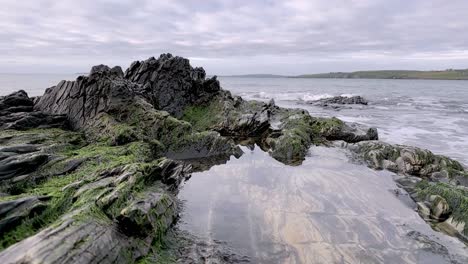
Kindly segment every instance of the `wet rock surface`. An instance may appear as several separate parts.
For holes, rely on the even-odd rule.
[[[37,197],[39,196],[32,196],[30,197],[19,198],[14,200],[0,202],[0,233],[4,233],[9,229],[13,228],[21,223],[21,221],[36,214],[41,213],[45,208],[47,206],[45,202],[50,198],[46,196]]]

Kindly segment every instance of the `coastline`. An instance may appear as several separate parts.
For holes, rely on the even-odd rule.
[[[332,147],[337,144],[355,153],[355,158],[377,170],[386,169],[403,176],[402,185],[419,205],[421,214],[429,221],[444,222],[463,237],[466,231],[466,215],[451,209],[459,199],[464,207],[468,199],[464,189],[467,185],[467,168],[452,159],[418,148],[388,144],[378,141],[377,129],[332,118],[313,117],[306,110],[278,107],[272,99],[267,103],[245,100],[222,89],[216,77],[207,78],[203,68],[192,68],[186,59],[164,54],[159,57],[133,63],[124,73],[120,67],[94,66],[88,76],[80,76],[74,81],[64,81],[46,90],[43,96],[32,99],[23,90],[2,98],[2,122],[1,131],[2,153],[6,153],[0,164],[6,171],[2,175],[1,206],[9,209],[2,220],[9,224],[0,256],[8,263],[31,257],[44,257],[43,262],[52,261],[54,257],[69,259],[82,258],[80,251],[86,247],[96,251],[94,257],[107,253],[97,248],[97,242],[121,249],[112,256],[120,261],[158,254],[158,244],[177,218],[178,208],[176,198],[180,184],[194,172],[194,166],[180,161],[199,159],[207,160],[200,168],[207,169],[216,164],[223,164],[233,156],[240,157],[243,151],[236,145],[240,141],[256,146],[283,165],[300,166],[307,156],[310,147],[319,146]],[[71,234],[75,240],[71,248],[52,248]],[[56,256],[41,256],[43,251],[55,251]],[[29,216],[40,222],[39,227],[30,222]],[[25,209],[17,205],[28,204]]]

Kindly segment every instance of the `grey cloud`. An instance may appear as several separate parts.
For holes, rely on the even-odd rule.
[[[352,70],[366,68],[438,68],[468,65],[468,36],[464,32],[468,27],[468,2],[464,0],[441,1],[408,0],[294,0],[286,1],[274,0],[208,1],[93,0],[71,1],[38,0],[30,1],[0,0],[0,54],[0,71],[82,71],[97,63],[119,64],[125,67],[131,60],[142,59],[164,52],[168,52],[192,58],[195,64],[205,65],[216,73],[240,73],[247,69],[258,73],[267,71],[297,73],[336,70]]]

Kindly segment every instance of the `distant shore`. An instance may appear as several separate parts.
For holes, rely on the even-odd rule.
[[[292,76],[269,74],[256,74],[232,75],[220,76],[223,77],[252,78],[311,78],[334,79],[409,79],[432,80],[468,80],[468,69],[446,69],[448,70],[432,71],[424,71],[402,70],[391,70],[369,71],[341,72],[335,72],[312,74],[305,74]]]

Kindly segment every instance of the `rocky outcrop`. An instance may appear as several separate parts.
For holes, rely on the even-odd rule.
[[[364,140],[373,140],[378,139],[377,129],[369,128],[355,124],[347,124],[336,118],[317,118],[310,116],[307,111],[300,109],[289,109],[276,106],[273,100],[268,103],[253,101],[246,101],[237,96],[232,96],[228,91],[223,91],[220,95],[212,99],[209,103],[193,106],[186,109],[182,118],[192,124],[199,130],[214,130],[225,136],[233,137],[238,139],[253,138],[262,149],[268,152],[276,159],[284,163],[292,165],[300,164],[304,158],[309,148],[313,143],[322,144],[329,140],[343,140],[349,142],[358,142]]]
[[[74,170],[81,164],[79,160],[74,161],[72,160],[64,162],[60,170],[44,172],[39,173],[43,167],[51,163],[60,162],[61,156],[56,154],[59,150],[82,146],[83,142],[79,133],[57,129],[42,129],[31,131],[20,131],[10,130],[2,132],[0,138],[0,190],[8,190],[10,192],[18,188],[18,186],[30,181],[39,181],[48,176],[65,174]],[[15,190],[15,193],[21,190]]]
[[[335,97],[326,98],[318,99],[320,100],[307,101],[304,103],[315,105],[326,108],[331,108],[337,110],[341,109],[342,108],[346,106],[344,105],[368,105],[368,101],[364,98],[360,96],[333,96]]]
[[[74,81],[62,81],[56,86],[47,89],[35,105],[35,109],[48,113],[62,114],[67,116],[73,129],[82,129],[93,125],[101,114],[121,108],[125,108],[132,103],[137,93],[139,86],[123,79],[123,73],[120,67],[110,68],[104,65],[99,65],[92,68],[89,76],[80,76]]]
[[[119,66],[112,68],[102,65],[93,67],[89,76],[81,76],[75,81],[62,81],[57,86],[47,89],[45,93],[38,101],[34,108],[49,113],[59,113],[67,116],[73,129],[84,131],[88,138],[97,141],[107,140],[111,145],[123,145],[130,142],[141,140],[148,141],[155,140],[159,141],[160,153],[168,152],[173,153],[180,149],[180,141],[189,144],[199,144],[186,139],[196,136],[200,138],[205,135],[211,138],[218,137],[215,143],[205,139],[205,146],[185,146],[186,149],[193,148],[211,155],[228,155],[234,153],[238,153],[239,149],[227,138],[219,138],[219,135],[209,135],[203,134],[193,135],[191,125],[175,118],[163,110],[175,110],[154,101],[169,96],[167,100],[179,107],[192,103],[210,89],[213,80],[204,80],[204,73],[199,69],[192,69],[186,59],[163,54],[159,60],[152,58],[143,63],[137,62],[126,71],[126,78]],[[151,73],[154,78],[144,79]],[[201,93],[194,93],[189,96],[187,94],[197,91]],[[192,153],[195,158],[200,153]],[[137,64],[142,66],[136,71]],[[211,91],[216,93],[216,87]],[[184,156],[189,156],[186,151]]]
[[[467,181],[467,173],[462,165],[458,162],[444,156],[433,154],[431,151],[414,147],[399,145],[393,145],[378,141],[366,141],[353,144],[346,145],[350,150],[354,152],[371,167],[377,169],[385,169],[396,172],[428,179],[437,182],[446,182],[455,185],[461,185],[468,186]]]
[[[167,54],[163,54],[157,59],[152,57],[144,61],[134,61],[125,73],[125,78],[140,85],[143,89],[145,95],[156,109],[166,111],[176,117],[180,117],[186,107],[195,104],[199,104],[207,101],[221,90],[219,82],[215,76],[209,79],[205,79],[206,75],[203,68],[192,68],[188,59]]]
[[[401,176],[395,180],[402,187],[409,192],[410,196],[417,202],[417,209],[421,216],[428,221],[437,223],[438,228],[458,237],[465,241],[468,241],[468,173],[465,167],[456,161],[441,155],[437,155],[428,150],[408,146],[398,145],[392,145],[387,143],[376,141],[367,141],[354,144],[341,144],[349,149],[356,155],[358,159],[363,160],[367,163],[369,167],[376,169],[386,169],[397,173]]]
[[[63,187],[66,199],[71,201],[70,211],[56,221],[54,225],[8,248],[0,253],[1,263],[94,263],[98,262],[107,263],[125,263],[132,262],[149,253],[151,247],[174,220],[177,214],[177,206],[172,192],[186,175],[187,168],[168,160],[161,160],[151,164],[136,164],[117,167],[101,172],[86,180],[80,180]]]
[[[27,94],[25,91],[19,91],[0,98],[0,129],[12,129],[23,130],[33,128],[67,128],[66,116],[58,114],[46,114],[40,111],[34,111],[33,108],[34,102]]]

